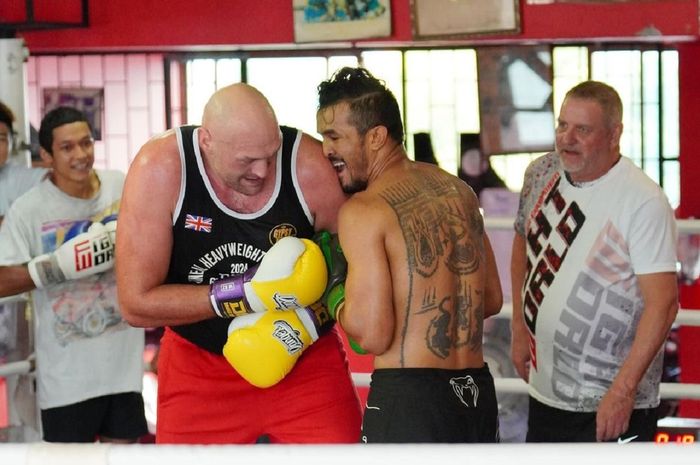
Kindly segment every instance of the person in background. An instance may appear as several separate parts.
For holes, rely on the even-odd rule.
[[[46,173],[46,169],[33,169],[28,166],[26,160],[18,163],[11,159],[13,151],[15,135],[13,127],[15,118],[13,112],[4,103],[0,102],[0,225],[10,206],[14,201],[18,197],[35,185],[39,183]]]
[[[556,131],[556,152],[535,160],[527,172],[516,225],[511,264],[513,294],[520,290],[519,300],[514,298],[512,359],[518,373],[530,383],[530,398],[527,442],[652,441],[655,437],[663,356],[662,346],[678,310],[676,267],[676,228],[673,212],[662,190],[628,159],[620,154],[620,137],[622,133],[622,103],[615,89],[601,82],[585,80],[568,91],[562,104]]]
[[[410,161],[404,147],[404,133],[397,100],[384,84],[362,68],[343,68],[318,86],[319,102],[316,127],[323,138],[323,150],[336,172],[333,177],[351,197],[339,212],[338,237],[347,261],[344,303],[331,308],[331,314],[361,348],[374,355],[374,366],[362,430],[362,442],[498,442],[498,411],[493,379],[482,353],[483,319],[500,311],[503,297],[493,255],[474,193],[463,181],[432,164]]]
[[[142,390],[144,331],[130,326],[123,320],[117,304],[115,278],[112,268],[114,261],[114,232],[124,177],[119,171],[93,170],[94,142],[90,125],[82,113],[71,107],[59,107],[44,116],[40,129],[41,156],[51,168],[46,178],[15,201],[10,208],[0,229],[0,297],[30,292],[36,319],[35,330],[37,392],[44,440],[50,442],[134,442],[146,432]]]
[[[429,164],[439,165],[439,164],[434,154],[430,133],[422,132],[413,134],[414,148],[414,160],[420,162],[431,163]]]
[[[491,188],[507,188],[506,184],[498,175],[493,168],[490,163],[489,157],[484,154],[481,148],[480,135],[476,133],[462,133],[460,136],[461,157],[460,162],[459,177],[469,185],[474,191],[478,198],[481,198],[481,194],[484,189]]]
[[[11,109],[0,101],[0,225],[2,225],[3,219],[14,200],[35,185],[39,183],[46,173],[46,169],[33,169],[28,166],[27,159],[20,163],[12,159],[15,137],[14,127],[15,117]],[[23,345],[21,341],[25,333],[21,318],[21,313],[25,308],[25,302],[23,296],[14,296],[7,299],[0,300],[0,363],[6,360],[12,361],[16,358],[27,356],[21,354]],[[8,399],[13,398],[18,380],[16,376],[7,377]],[[10,422],[17,421],[12,413]],[[11,403],[11,408],[15,404]]]
[[[296,129],[280,126],[267,99],[254,87],[239,82],[216,91],[205,106],[201,127],[183,126],[148,141],[137,154],[127,176],[117,237],[117,268],[120,300],[127,319],[136,326],[153,327],[166,326],[158,359],[158,418],[156,436],[157,443],[253,443],[263,436],[271,443],[356,443],[360,430],[361,410],[339,334],[334,328],[318,328],[317,340],[300,355],[293,369],[280,381],[261,389],[229,364],[232,357],[266,377],[273,368],[269,356],[284,343],[295,343],[287,352],[297,354],[304,343],[298,339],[316,331],[315,327],[304,325],[291,313],[273,310],[252,314],[253,296],[247,291],[277,244],[296,244],[322,230],[336,231],[337,211],[345,199],[321,150],[320,142]],[[246,355],[241,352],[259,343],[267,345]],[[246,339],[246,344],[230,345],[231,337]]]

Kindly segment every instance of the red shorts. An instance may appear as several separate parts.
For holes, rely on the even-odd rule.
[[[299,359],[294,368],[281,382],[267,389],[254,387],[238,375],[224,357],[199,348],[167,328],[161,342],[158,364],[158,398],[156,442],[190,444],[240,444],[253,443],[262,435],[267,435],[270,443],[355,443],[359,441],[361,426],[361,410],[357,394],[351,379],[345,352],[335,329],[318,340]]]

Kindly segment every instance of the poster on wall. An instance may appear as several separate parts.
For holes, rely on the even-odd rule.
[[[295,42],[318,42],[385,37],[391,35],[391,23],[390,0],[293,0],[294,30]]]
[[[457,38],[496,33],[516,33],[520,31],[519,0],[458,0],[411,0],[413,33],[415,39]]]
[[[551,49],[546,45],[534,46],[500,46],[478,47],[477,52],[478,87],[481,127],[482,152],[487,155],[512,153],[543,152],[554,150],[554,123]]]
[[[103,100],[103,88],[43,88],[43,115],[55,108],[61,106],[68,106],[76,108],[84,113],[93,130],[93,136],[95,140],[101,140],[102,126]]]

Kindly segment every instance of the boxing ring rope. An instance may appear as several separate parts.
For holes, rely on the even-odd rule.
[[[615,465],[633,463],[637,465],[656,465],[669,462],[675,465],[697,465],[700,454],[698,447],[691,444],[675,444],[633,443],[621,445],[612,443],[588,444],[449,444],[364,444],[342,445],[219,445],[202,446],[27,443],[0,445],[0,459],[5,463],[16,465],[43,465],[49,463],[53,465],[190,465],[194,463],[241,463],[248,465],[266,465],[278,463],[288,465],[384,465],[389,462],[397,462],[403,465],[425,464],[478,463],[493,465],[531,464],[544,465],[560,465],[564,461],[569,465]]]

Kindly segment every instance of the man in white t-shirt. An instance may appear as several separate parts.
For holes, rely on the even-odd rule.
[[[36,321],[35,328],[37,394],[44,440],[50,442],[134,442],[147,431],[142,394],[144,330],[131,327],[123,320],[117,302],[115,277],[112,269],[114,258],[114,235],[124,179],[122,172],[93,169],[94,143],[89,122],[80,111],[68,107],[59,107],[44,116],[39,132],[42,159],[51,167],[47,177],[12,204],[0,229],[0,297],[30,292]]]
[[[527,172],[516,228],[511,266],[514,297],[512,356],[516,370],[531,385],[527,442],[652,441],[655,435],[663,357],[662,347],[679,307],[676,277],[676,226],[672,210],[661,188],[618,151],[622,127],[622,105],[617,91],[602,82],[586,81],[569,90],[562,105],[556,132],[556,152],[536,160]]]

